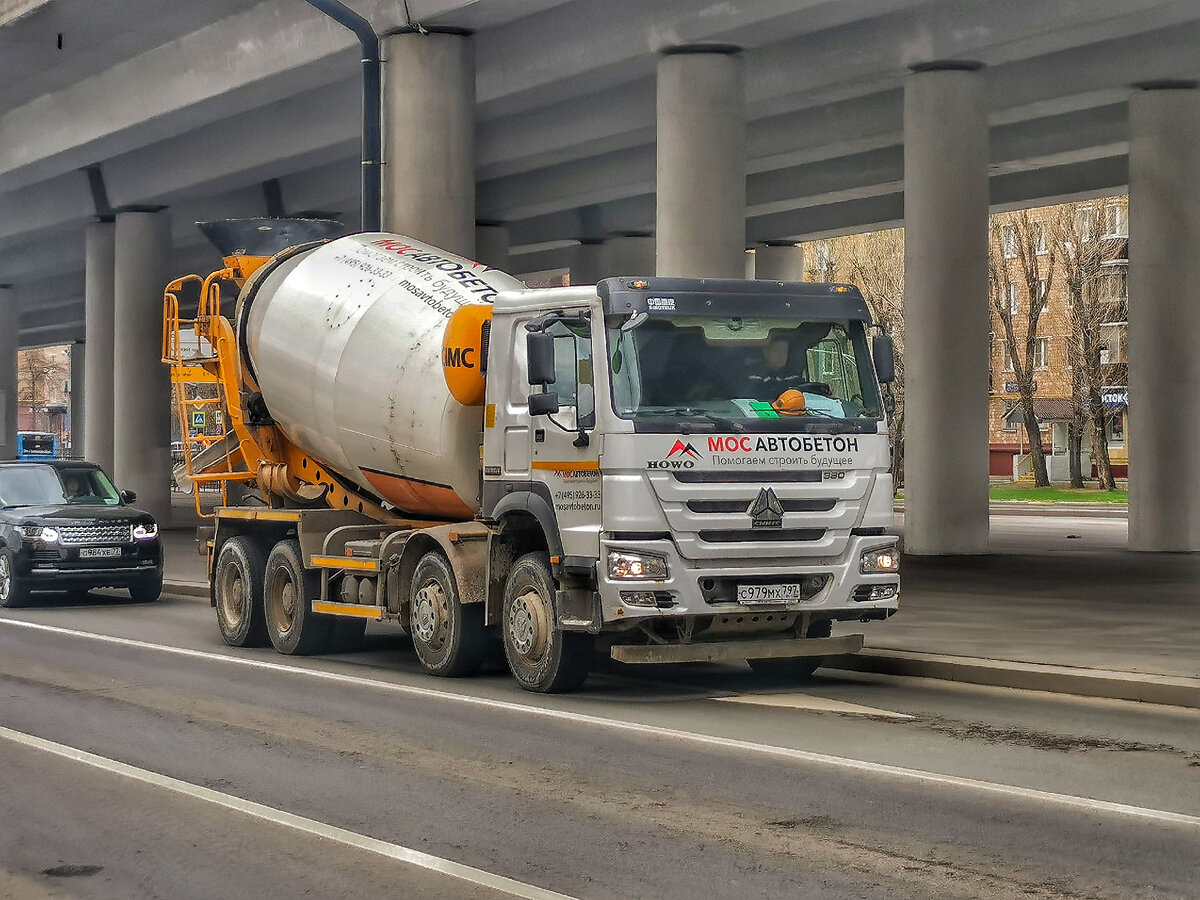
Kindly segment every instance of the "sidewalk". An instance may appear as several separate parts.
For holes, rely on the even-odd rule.
[[[1074,507],[1047,516],[1041,509],[1020,515],[1006,508],[993,509],[991,554],[967,559],[933,559],[905,556],[902,563],[902,591],[900,612],[887,622],[843,624],[841,630],[865,632],[867,645],[860,654],[829,661],[831,667],[1200,707],[1200,554],[1139,554],[1124,550],[1125,522]],[[197,553],[193,529],[176,527],[165,532],[168,592],[208,598],[203,557]]]

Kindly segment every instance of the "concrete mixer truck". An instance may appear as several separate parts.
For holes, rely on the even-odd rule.
[[[368,621],[391,621],[407,630],[420,665],[434,676],[467,676],[500,651],[521,688],[542,693],[575,689],[599,653],[624,663],[748,660],[755,669],[793,678],[811,674],[823,657],[859,650],[862,634],[832,634],[832,622],[885,619],[897,610],[899,583],[884,390],[893,369],[890,340],[872,332],[869,311],[857,288],[847,285],[642,276],[608,278],[595,285],[530,290],[510,275],[396,234],[362,233],[330,239],[297,222],[214,225],[226,266],[203,279],[193,275],[167,286],[164,341],[181,423],[203,406],[219,407],[220,432],[194,435],[176,479],[185,486],[242,483],[248,498],[218,507],[203,536],[217,621],[224,640],[235,647],[269,643],[285,654],[319,653],[356,641]],[[200,290],[197,316],[182,319],[178,300],[192,280]],[[220,284],[239,286],[236,309],[222,316]]]

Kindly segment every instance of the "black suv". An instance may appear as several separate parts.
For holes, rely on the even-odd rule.
[[[157,525],[150,514],[127,505],[137,498],[132,492],[117,490],[103,470],[94,464],[76,461],[0,462],[0,607],[23,606],[33,591],[65,591],[83,593],[94,587],[126,587],[136,602],[157,601],[162,589],[163,559]]]

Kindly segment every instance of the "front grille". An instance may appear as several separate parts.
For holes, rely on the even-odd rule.
[[[690,500],[685,504],[690,511],[700,513],[745,513],[755,499],[753,497],[740,500]],[[833,509],[838,501],[834,498],[820,498],[816,499],[779,499],[780,504],[785,512],[827,512]]]
[[[767,529],[745,530],[703,530],[698,533],[702,541],[713,543],[786,542],[807,542],[821,540],[827,531],[822,528],[804,528],[800,529]]]
[[[131,539],[131,525],[127,523],[92,523],[63,526],[59,528],[60,542],[64,545],[79,546],[86,545],[130,543]]]
[[[780,483],[801,482],[808,483],[819,482],[823,479],[821,470],[770,471],[754,470],[729,471],[676,471],[672,473],[676,481],[690,484],[703,483]]]

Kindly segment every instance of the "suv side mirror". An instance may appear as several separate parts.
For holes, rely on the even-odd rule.
[[[122,502],[127,505],[133,503],[137,498],[137,494],[131,490],[119,490],[119,496]]]
[[[542,392],[528,395],[528,408],[531,416],[546,415],[556,413],[561,409],[557,392]]]
[[[527,335],[528,383],[532,385],[547,385],[552,384],[556,381],[554,337],[544,332],[532,332]]]
[[[872,354],[878,379],[881,384],[887,384],[895,381],[895,367],[894,346],[891,336],[879,334],[873,337],[872,344]]]

